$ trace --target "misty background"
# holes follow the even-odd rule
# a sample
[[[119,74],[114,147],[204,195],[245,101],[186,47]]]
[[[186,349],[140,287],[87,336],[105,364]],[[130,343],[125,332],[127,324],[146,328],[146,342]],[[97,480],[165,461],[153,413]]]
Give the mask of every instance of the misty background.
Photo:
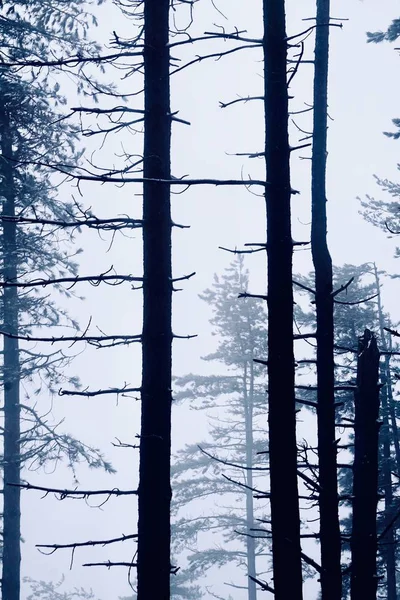
[[[392,128],[391,119],[398,116],[398,88],[399,54],[392,44],[366,44],[366,31],[385,30],[392,19],[398,16],[398,2],[388,0],[378,3],[373,0],[338,0],[332,4],[332,17],[343,18],[343,27],[331,29],[330,54],[328,190],[329,243],[334,264],[376,262],[379,268],[395,275],[399,268],[393,257],[396,241],[362,220],[358,196],[383,197],[372,175],[397,180],[398,143],[382,134]],[[218,102],[263,93],[261,49],[249,49],[218,60],[208,59],[172,76],[172,110],[192,125],[173,123],[172,172],[176,177],[263,178],[263,161],[231,154],[260,151],[264,140],[262,103],[248,102],[221,109]],[[211,308],[197,296],[211,285],[214,273],[222,273],[233,257],[218,247],[243,248],[245,243],[265,241],[264,199],[241,188],[221,188],[194,186],[183,194],[172,196],[174,222],[190,225],[190,229],[174,229],[173,250],[175,278],[195,271],[197,275],[182,283],[183,292],[174,295],[174,333],[181,335],[198,334],[193,340],[174,340],[173,374],[209,373],[214,366],[200,359],[214,349],[217,341],[211,334]],[[61,550],[47,557],[36,550],[35,544],[107,539],[135,531],[137,516],[135,498],[112,498],[100,507],[96,499],[58,501],[50,495],[42,500],[39,492],[24,491],[22,509],[23,555],[22,574],[37,579],[58,581],[65,574],[65,589],[76,587],[92,588],[97,598],[133,595],[125,569],[85,568],[80,565],[87,561],[120,559],[128,553],[124,546],[76,549],[71,571],[69,550]],[[134,444],[140,425],[139,403],[135,397],[100,396],[93,399],[55,396],[51,398],[42,393],[37,403],[42,412],[49,408],[54,422],[64,418],[62,429],[101,449],[117,471],[113,476],[84,466],[75,473],[81,489],[137,487],[138,451],[113,447],[116,440]],[[131,291],[129,282],[112,288],[102,284],[96,288],[80,282],[75,291],[86,299],[67,301],[69,313],[78,319],[83,331],[91,318],[91,332],[97,325],[104,333],[141,333],[141,292]],[[140,345],[97,350],[77,344],[66,352],[77,355],[70,368],[71,374],[78,375],[84,388],[94,389],[140,385]],[[141,275],[141,234],[133,231],[129,236],[116,235],[112,243],[110,234],[83,231],[77,242],[85,251],[79,256],[80,275],[98,274],[114,266],[118,273]],[[236,26],[252,37],[262,37],[261,1],[218,0],[217,6],[225,18],[206,0],[196,5],[192,36],[214,29],[213,22],[232,32]],[[113,185],[83,182],[81,201],[101,218],[121,214],[139,218],[141,207],[140,184]],[[310,151],[306,148],[292,155],[292,186],[301,193],[293,197],[293,236],[297,241],[310,239]],[[207,417],[184,404],[173,408],[173,450],[207,438]],[[100,25],[91,35],[106,45],[113,29],[121,36],[131,27],[110,2],[94,9]],[[291,110],[300,110],[312,101],[312,65],[302,65],[291,87]],[[307,28],[303,19],[314,15],[314,1],[287,0],[288,36]],[[75,483],[73,474],[61,464],[53,474],[29,473],[22,475],[32,484],[71,488]],[[140,154],[141,138],[124,135],[113,137],[98,154],[104,164],[111,164],[123,145]],[[264,293],[266,285],[265,255],[261,253],[246,258],[253,293]],[[229,595],[222,582],[244,580],[244,573],[226,567],[222,575],[215,569],[199,584],[211,584],[217,593]],[[395,323],[400,317],[397,299],[397,280],[385,280],[382,293],[384,305]],[[312,268],[309,249],[295,251],[294,272],[308,273]],[[300,431],[313,436],[314,419],[301,414]],[[72,184],[64,184],[58,191],[67,200],[79,193]],[[201,50],[187,46],[178,51],[182,61],[189,60]],[[295,118],[297,126],[310,131],[311,116],[307,114]],[[64,89],[71,106],[78,102],[72,81]],[[202,43],[201,52],[207,54],[221,47],[221,41]],[[302,135],[293,124],[290,140],[294,146]],[[312,581],[306,583],[305,592],[310,599],[316,590]],[[97,139],[85,142],[89,154],[97,148]],[[313,36],[306,43],[308,58],[313,54]],[[245,590],[235,592],[235,598],[245,598]],[[115,81],[125,90],[127,83]]]

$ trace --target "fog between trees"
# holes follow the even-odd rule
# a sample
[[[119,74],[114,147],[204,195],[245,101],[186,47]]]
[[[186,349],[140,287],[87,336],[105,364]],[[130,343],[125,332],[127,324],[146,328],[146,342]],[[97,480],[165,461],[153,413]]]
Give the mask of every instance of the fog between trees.
[[[0,127],[2,217],[1,257],[3,422],[2,597],[6,600],[29,598],[214,598],[255,600],[265,594],[285,599],[397,598],[398,471],[400,463],[397,404],[397,199],[397,38],[400,33],[394,1],[378,8],[375,3],[266,1],[249,3],[170,0],[76,2],[3,2],[2,7]]]

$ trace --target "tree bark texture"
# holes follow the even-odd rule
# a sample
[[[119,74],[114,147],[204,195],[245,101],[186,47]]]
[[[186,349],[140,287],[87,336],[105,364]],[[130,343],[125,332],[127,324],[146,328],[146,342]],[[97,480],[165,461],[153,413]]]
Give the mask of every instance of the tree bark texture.
[[[21,535],[20,504],[20,488],[9,484],[20,484],[20,372],[18,339],[3,336],[4,361],[3,366],[4,412],[3,523],[2,589],[2,600],[20,600],[20,570],[21,556],[20,543]],[[0,168],[0,195],[3,199],[3,214],[15,217],[15,206],[16,194],[12,158],[12,138],[9,115],[4,103],[0,102],[0,143],[1,147]],[[2,224],[3,280],[8,281],[17,281],[17,251],[16,224],[9,221]],[[18,296],[17,287],[3,289],[2,303],[4,330],[16,336],[18,335]]]
[[[264,52],[265,153],[267,177],[266,196],[267,222],[268,290],[268,386],[269,408],[269,446],[273,569],[275,600],[302,600],[302,576],[298,490],[294,374],[293,327],[292,253],[291,220],[290,152],[288,134],[287,45],[285,26],[285,0],[263,0],[264,22],[263,48]]]
[[[391,452],[388,399],[385,366],[381,370],[381,382],[383,385],[381,392],[382,412],[382,417],[383,424],[380,432],[381,444],[383,451],[380,463],[382,474],[382,479],[385,508],[385,517],[384,527],[386,528],[392,520],[393,514],[393,496],[391,466]],[[388,530],[382,541],[383,543],[381,547],[383,559],[385,563],[386,577],[386,596],[387,600],[397,600],[396,585],[396,550],[393,524]]]
[[[391,441],[394,445],[397,469],[399,473],[399,445],[397,424],[393,398],[389,355],[385,355],[383,364],[381,364],[381,379],[382,427],[380,433],[380,440],[383,451],[380,463],[381,467],[386,519],[384,525],[385,529],[390,523],[393,516],[393,497],[391,465],[392,461],[391,452]],[[387,600],[397,600],[396,565],[395,522],[384,536],[381,549],[386,571],[386,586]],[[380,283],[378,270],[375,263],[373,264],[377,294],[378,316],[382,348],[386,351],[390,349],[390,343],[387,345],[387,337],[384,329],[385,323],[380,291]]]
[[[391,371],[390,364],[390,355],[386,353],[384,360],[385,369],[384,370],[385,384],[387,396],[388,408],[388,416],[390,417],[391,431],[391,440],[394,446],[395,452],[397,472],[400,477],[400,444],[395,407],[395,401],[393,397],[393,392]],[[385,322],[383,309],[380,290],[380,282],[378,270],[375,262],[373,265],[376,287],[377,295],[378,313],[382,350],[391,352],[392,348],[391,339],[390,335],[386,335],[385,328]]]
[[[170,512],[171,494],[170,471],[171,429],[171,360],[172,341],[171,312],[172,294],[170,185],[146,181],[143,192],[143,249],[144,253],[142,371],[142,403],[139,484],[138,555],[138,600],[170,600]],[[169,0],[144,0],[144,61],[145,83],[144,152],[144,178],[170,180],[170,146],[171,128],[169,74]]]
[[[335,430],[334,359],[334,310],[332,262],[327,242],[326,177],[327,143],[328,66],[329,62],[329,32],[330,0],[317,0],[313,117],[312,182],[312,212],[311,243],[312,255],[315,273],[317,331],[317,411],[318,433],[319,481],[321,488],[319,498],[321,562],[321,596],[323,600],[341,600],[342,583],[341,566],[341,543],[338,504],[337,465],[337,451]]]
[[[378,484],[379,386],[379,353],[375,337],[368,329],[359,340],[357,376],[357,388],[355,394],[355,423],[353,481],[353,511],[351,545],[352,562],[351,567],[351,600],[376,600],[377,588],[377,576],[376,572],[377,558],[377,518]]]

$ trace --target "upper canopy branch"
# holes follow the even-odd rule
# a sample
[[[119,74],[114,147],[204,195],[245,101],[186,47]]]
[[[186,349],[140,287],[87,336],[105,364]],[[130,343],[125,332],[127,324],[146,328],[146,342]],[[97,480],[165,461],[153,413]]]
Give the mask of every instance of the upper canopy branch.
[[[124,51],[105,55],[85,56],[79,53],[69,58],[65,58],[61,57],[53,60],[46,60],[32,59],[20,61],[9,61],[0,58],[0,63],[2,67],[11,67],[15,68],[30,67],[35,68],[71,66],[69,67],[80,66],[89,63],[99,64],[112,62],[120,58],[142,57],[143,52]],[[144,46],[135,46],[138,48]]]
[[[14,335],[4,330],[0,330],[0,335],[2,335],[12,339],[17,339],[30,342],[50,343],[52,345],[59,342],[71,342],[71,346],[77,342],[85,342],[98,348],[104,347],[102,342],[113,342],[113,344],[108,345],[126,344],[140,342],[142,337],[140,334],[136,335],[111,335],[91,336],[84,333],[82,335],[74,336],[60,336],[40,337],[28,335]]]
[[[102,540],[91,540],[84,542],[77,542],[66,544],[36,544],[35,547],[39,549],[47,549],[52,551],[45,554],[52,554],[59,549],[75,549],[79,547],[95,546],[98,545],[104,546],[137,538],[137,534],[131,534],[129,535],[123,535],[119,537],[110,539]]]
[[[73,228],[86,227],[96,229],[115,231],[124,228],[140,228],[143,224],[143,220],[139,219],[124,218],[102,219],[90,215],[85,218],[68,221],[63,220],[39,218],[32,218],[17,216],[0,215],[0,221],[5,222],[11,222],[19,224],[33,224],[48,225],[65,228]]]
[[[187,32],[186,34],[189,38],[175,42],[170,42],[169,47],[171,48],[184,45],[192,44],[196,42],[203,41],[208,41],[214,39],[220,39],[243,42],[253,44],[262,44],[262,39],[254,38],[249,38],[242,35],[246,30],[241,31],[237,30],[232,33],[225,33],[224,31],[220,33],[216,32],[211,32],[205,31],[203,36],[191,37]]]
[[[68,390],[60,389],[58,393],[61,396],[74,396],[93,397],[101,395],[107,395],[111,394],[124,395],[128,393],[137,393],[141,392],[141,387],[129,387],[125,384],[122,388],[118,388],[101,389],[93,391],[89,391],[88,389],[82,391],[76,390]]]
[[[164,179],[141,177],[129,177],[90,173],[84,174],[75,173],[73,169],[77,168],[75,165],[53,164],[35,161],[31,165],[48,168],[64,175],[72,180],[83,181],[92,181],[102,183],[115,183],[119,184],[132,183],[153,183],[180,186],[208,185],[223,186],[260,186],[265,188],[268,184],[266,180],[250,179],[247,180],[243,179],[216,179],[210,178],[188,179],[184,176],[180,178],[174,177],[170,179]]]
[[[81,497],[83,499],[93,496],[103,495],[110,496],[137,495],[138,491],[136,490],[121,490],[117,488],[109,489],[89,490],[67,489],[54,488],[34,485],[29,483],[16,484],[10,483],[8,485],[28,490],[34,490],[44,492],[44,497],[51,493],[55,494],[59,500],[63,500],[67,498]]]
[[[99,275],[62,277],[63,278],[45,279],[39,278],[26,282],[22,282],[0,281],[0,288],[9,288],[14,287],[21,288],[44,287],[55,284],[68,283],[72,284],[69,289],[79,282],[87,282],[94,286],[97,286],[103,282],[109,285],[118,285],[124,282],[142,282],[143,278],[130,275],[107,275],[111,269],[106,272]]]

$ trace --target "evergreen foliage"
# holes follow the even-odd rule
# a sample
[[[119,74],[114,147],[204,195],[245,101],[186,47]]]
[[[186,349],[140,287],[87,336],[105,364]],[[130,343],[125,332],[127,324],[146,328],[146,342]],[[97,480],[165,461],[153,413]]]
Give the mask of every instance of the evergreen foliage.
[[[46,67],[34,73],[28,66],[31,60],[52,61],[57,52],[77,53],[82,49],[93,54],[99,51],[98,45],[85,41],[88,24],[84,1],[31,1],[1,2],[0,17],[0,139],[1,151],[0,172],[0,199],[2,206],[0,253],[1,279],[11,283],[43,278],[51,279],[78,272],[75,257],[81,250],[72,248],[73,234],[63,234],[62,229],[41,225],[40,220],[70,221],[81,208],[73,202],[65,203],[59,195],[59,181],[52,176],[51,169],[56,163],[67,165],[79,161],[80,153],[76,148],[79,129],[68,121],[63,108],[66,102],[58,82]],[[81,462],[113,472],[112,468],[98,449],[89,447],[68,434],[59,432],[58,427],[47,414],[42,416],[35,397],[47,388],[52,395],[63,381],[78,385],[78,379],[64,375],[72,357],[60,351],[33,349],[19,344],[17,336],[29,334],[36,327],[69,327],[78,330],[78,325],[56,302],[54,295],[42,292],[40,288],[22,289],[2,287],[0,310],[0,328],[13,337],[4,335],[2,378],[4,399],[3,456],[4,481],[3,492],[3,565],[2,594],[4,600],[18,600],[20,588],[20,489],[7,484],[20,482],[22,467],[39,468],[50,461],[54,466],[63,459],[75,474],[75,464]],[[25,390],[25,398],[21,400],[21,380],[29,381],[31,385]],[[37,224],[19,225],[19,217],[37,220]],[[56,291],[68,298],[74,293],[57,286]],[[78,91],[86,92],[83,78],[77,85]]]
[[[336,384],[354,385],[356,373],[356,356],[353,351],[357,348],[359,335],[366,329],[374,331],[379,341],[380,349],[397,351],[395,346],[388,343],[386,334],[381,327],[393,328],[388,314],[383,312],[380,317],[380,278],[386,274],[382,271],[376,271],[378,280],[375,279],[375,265],[368,263],[358,266],[347,264],[340,267],[334,267],[334,289],[338,290],[352,280],[351,284],[335,297]],[[396,513],[399,502],[399,491],[398,478],[389,475],[398,472],[394,442],[397,426],[391,419],[390,407],[395,411],[395,422],[399,416],[397,403],[390,400],[393,395],[397,395],[393,382],[398,369],[396,356],[390,357],[390,363],[386,362],[389,357],[383,355],[381,359],[381,417],[383,424],[380,431],[379,474],[379,492],[383,500],[387,491],[387,485],[391,486],[390,494],[391,502],[389,507],[382,499],[378,506],[378,533],[383,531]],[[352,444],[354,437],[351,429],[346,429],[354,420],[354,396],[352,391],[336,391],[337,401],[341,403],[337,410],[337,422],[344,423],[344,429],[338,429],[341,444],[350,446],[340,452],[340,464],[352,462]],[[352,524],[351,515],[352,469],[340,467],[339,472],[340,495],[344,498],[341,503],[342,509],[341,525],[346,563],[349,567],[349,542]],[[306,310],[301,301],[296,307],[296,322],[300,330],[308,331],[313,328],[315,321],[314,310]],[[385,575],[388,552],[387,539],[382,539],[379,545],[378,572],[381,577],[378,590],[386,590],[387,582]],[[345,567],[343,582],[345,598],[349,595],[350,570]],[[296,276],[296,280],[311,289],[313,288],[313,279],[311,274],[309,277]],[[298,395],[309,400],[315,400],[315,391],[300,390]],[[397,543],[389,548],[394,550],[398,561]],[[394,528],[394,544],[396,539],[396,528]],[[388,457],[385,447],[390,451]],[[313,298],[309,296],[311,303]]]
[[[189,401],[193,410],[206,410],[209,421],[209,440],[187,446],[177,454],[172,470],[174,507],[176,518],[173,528],[175,553],[190,548],[188,556],[189,569],[196,577],[213,567],[233,563],[255,577],[254,567],[248,561],[257,561],[257,569],[261,569],[259,558],[269,554],[265,547],[265,539],[254,539],[253,528],[264,528],[256,519],[268,520],[268,511],[259,500],[253,508],[254,487],[265,489],[267,480],[267,466],[265,458],[266,443],[265,434],[266,419],[265,366],[253,361],[266,358],[266,315],[263,301],[249,297],[238,298],[239,294],[248,291],[249,275],[245,267],[243,257],[239,255],[221,277],[215,275],[212,287],[200,296],[213,310],[213,334],[218,337],[216,350],[202,359],[214,364],[219,373],[206,376],[191,374],[176,378],[174,399],[178,402]],[[202,532],[211,532],[216,541],[203,548]],[[186,516],[195,508],[196,512],[199,506],[202,513],[194,518]],[[208,498],[207,509],[202,509],[198,501]]]
[[[49,165],[77,163],[82,153],[77,147],[79,128],[66,119],[63,109],[66,103],[58,82],[44,74],[37,76],[30,72],[1,67],[0,72],[0,102],[12,144],[12,157],[6,157],[11,160],[15,194],[13,198],[16,216],[41,220],[72,221],[77,214],[82,215],[80,206],[73,201],[67,203],[60,193],[57,180],[52,176]],[[37,57],[43,60],[50,59],[53,52],[81,48],[93,52],[100,50],[97,45],[86,41],[89,13],[84,12],[85,2],[69,2],[68,6],[61,0],[52,2],[2,2],[4,18],[0,20],[1,37],[0,52],[4,49],[5,59],[22,61]],[[49,279],[78,274],[76,258],[83,250],[72,246],[76,242],[74,232],[39,224],[17,226],[17,269],[20,280]],[[68,465],[84,460],[94,467],[102,467],[112,472],[112,467],[98,450],[89,447],[67,434],[60,434],[46,417],[40,418],[36,406],[27,392],[22,408],[27,430],[20,442],[28,464],[42,465],[48,460],[56,462],[65,456]],[[64,382],[76,387],[80,382],[74,377],[68,377],[64,373],[72,358],[61,351],[43,352],[21,347],[20,352],[20,376],[34,386],[33,392],[36,397],[47,388],[53,395]],[[79,326],[57,302],[55,297],[34,288],[18,294],[18,322],[20,335],[32,334],[33,328],[66,326],[78,332]],[[62,297],[71,297],[75,293],[56,284],[55,289]],[[3,270],[9,259],[2,250],[0,257],[0,268]],[[9,193],[3,179],[0,189],[1,197]],[[2,303],[0,309],[0,327],[2,327]]]
[[[42,61],[54,59],[54,55],[65,52],[69,54],[73,51],[79,51],[94,55],[100,49],[99,45],[88,40],[88,32],[90,27],[97,24],[96,17],[87,10],[90,4],[102,4],[104,0],[95,0],[95,2],[87,2],[83,0],[74,0],[66,2],[62,0],[4,0],[1,4],[0,29],[3,41],[0,49],[0,53],[5,63],[17,60],[22,63],[36,58]]]
[[[367,194],[364,201],[359,198],[362,208],[362,214],[366,221],[381,229],[391,235],[398,235],[400,232],[400,207],[399,203],[400,193],[400,183],[381,178],[374,176],[376,182],[383,192],[391,197],[391,200],[383,200],[377,199]],[[395,256],[400,257],[400,249],[396,248]]]
[[[28,577],[23,578],[25,585],[29,586],[30,590],[26,600],[37,600],[35,599],[44,600],[95,600],[95,597],[92,591],[88,591],[82,588],[75,588],[70,591],[63,591],[64,576],[60,581],[57,582],[38,580]]]
[[[400,18],[398,18],[393,20],[386,31],[367,32],[367,43],[380,43],[384,41],[395,42],[400,36]]]

